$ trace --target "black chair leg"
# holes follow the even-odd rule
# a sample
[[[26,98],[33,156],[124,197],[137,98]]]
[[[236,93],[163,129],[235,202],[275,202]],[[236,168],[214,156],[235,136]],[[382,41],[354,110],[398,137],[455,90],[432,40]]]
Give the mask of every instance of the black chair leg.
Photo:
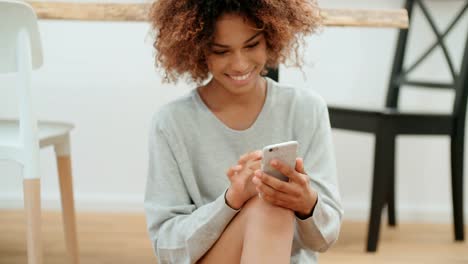
[[[380,130],[376,135],[374,169],[372,193],[371,208],[368,231],[367,252],[376,252],[379,236],[382,210],[386,203],[388,198],[388,195],[390,179],[388,172],[391,169],[389,165],[393,159],[394,153],[391,152],[394,148],[394,136],[382,125]]]
[[[395,198],[395,190],[396,186],[395,175],[395,152],[396,145],[395,147],[396,142],[394,138],[390,143],[389,141],[386,151],[386,155],[388,155],[386,159],[388,163],[388,171],[387,171],[389,179],[388,188],[388,195],[387,199],[388,211],[388,226],[396,226],[396,221]]]
[[[464,152],[464,132],[459,130],[453,134],[451,138],[451,166],[452,188],[453,215],[454,219],[454,224],[455,240],[462,241],[464,240],[464,235],[463,194],[463,174]]]

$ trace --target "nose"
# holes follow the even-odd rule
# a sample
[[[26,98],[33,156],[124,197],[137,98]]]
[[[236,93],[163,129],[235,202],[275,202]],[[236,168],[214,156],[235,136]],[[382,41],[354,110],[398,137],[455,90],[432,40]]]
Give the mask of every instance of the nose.
[[[234,53],[231,63],[231,69],[236,73],[244,73],[249,69],[249,65],[248,58],[241,52],[238,52]]]

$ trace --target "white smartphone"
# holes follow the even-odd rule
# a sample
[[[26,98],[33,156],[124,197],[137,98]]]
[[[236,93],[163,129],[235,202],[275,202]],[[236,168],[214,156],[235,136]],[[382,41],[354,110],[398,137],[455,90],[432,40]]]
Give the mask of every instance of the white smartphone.
[[[285,163],[290,167],[295,168],[295,163],[297,155],[298,143],[297,141],[289,141],[281,143],[265,146],[263,149],[263,156],[262,161],[261,168],[263,172],[283,181],[288,181],[288,177],[287,177],[277,170],[270,165],[271,160],[276,159],[281,161]]]

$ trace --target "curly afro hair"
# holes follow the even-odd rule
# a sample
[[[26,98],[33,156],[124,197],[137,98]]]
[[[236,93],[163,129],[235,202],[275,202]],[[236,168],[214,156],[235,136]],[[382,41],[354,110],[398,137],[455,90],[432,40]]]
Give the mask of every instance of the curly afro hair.
[[[236,13],[245,17],[257,25],[259,29],[263,30],[266,42],[268,58],[266,63],[266,67],[276,68],[278,64],[283,63],[293,54],[295,66],[300,66],[302,62],[298,53],[299,44],[303,42],[304,35],[313,33],[321,26],[322,20],[315,0],[156,0],[151,7],[149,17],[155,37],[153,45],[156,50],[155,65],[163,68],[166,82],[176,82],[179,77],[188,74],[188,79],[200,83],[209,78],[209,72],[205,57],[207,51],[209,51],[213,36],[217,19],[225,13]]]

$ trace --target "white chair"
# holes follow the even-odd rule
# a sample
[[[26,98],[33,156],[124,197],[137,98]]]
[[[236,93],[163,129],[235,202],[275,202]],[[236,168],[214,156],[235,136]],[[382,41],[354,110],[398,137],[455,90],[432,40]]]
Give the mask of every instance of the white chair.
[[[14,73],[16,77],[16,83],[20,108],[19,120],[0,120],[0,159],[14,160],[23,166],[23,173],[24,203],[27,222],[27,252],[29,264],[42,263],[41,230],[40,178],[39,171],[39,149],[48,146],[53,146],[56,154],[58,169],[66,247],[72,263],[79,263],[78,247],[76,231],[71,169],[69,133],[73,127],[71,124],[48,122],[36,122],[31,102],[31,74],[33,69],[39,68],[42,64],[42,51],[36,16],[34,11],[27,3],[16,1],[0,0],[0,75],[8,73]]]

